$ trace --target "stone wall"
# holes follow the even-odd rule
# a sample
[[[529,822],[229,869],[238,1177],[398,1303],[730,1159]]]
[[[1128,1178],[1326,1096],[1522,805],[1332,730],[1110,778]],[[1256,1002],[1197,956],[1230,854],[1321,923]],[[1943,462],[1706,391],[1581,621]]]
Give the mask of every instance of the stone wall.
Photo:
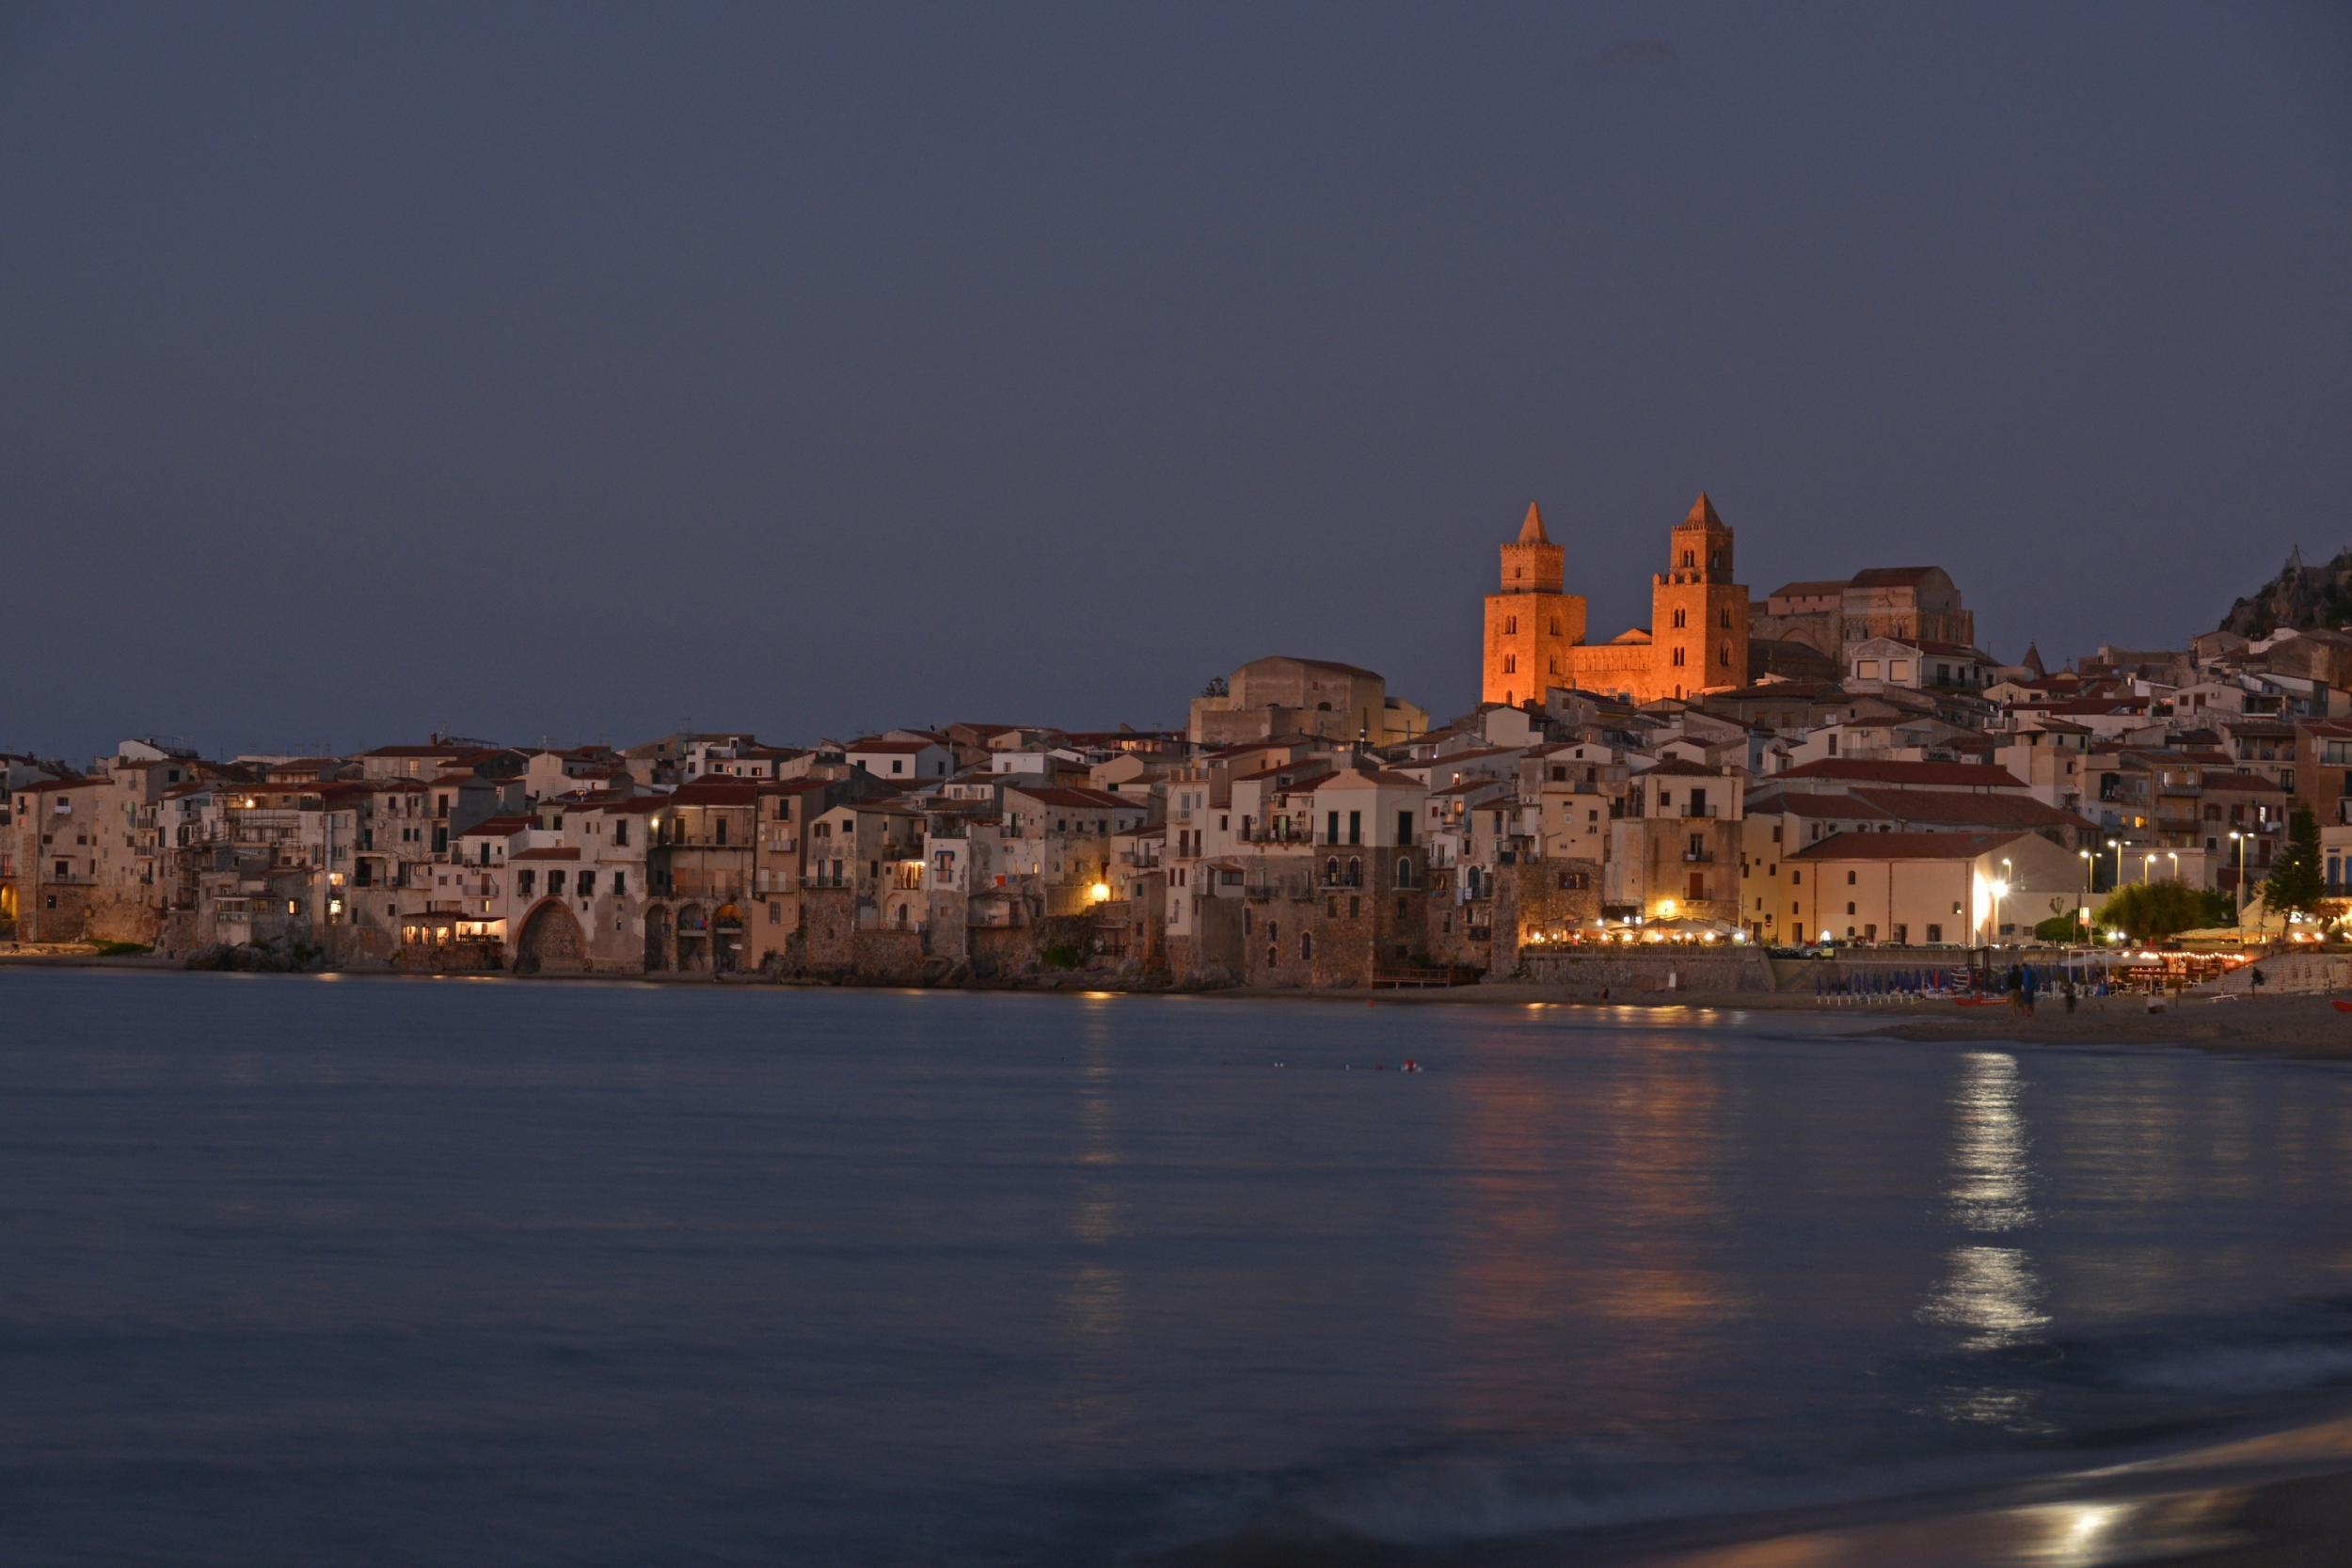
[[[90,900],[85,914],[84,936],[89,941],[132,942],[151,946],[156,945],[162,926],[161,912],[144,900],[121,895],[103,895]]]
[[[1676,990],[1712,992],[1769,992],[1774,989],[1772,968],[1760,950],[1740,947],[1712,950],[1677,949],[1671,952],[1624,951],[1611,954],[1600,949],[1565,953],[1526,953],[1521,959],[1527,978],[1574,996],[1592,998],[1605,988],[1613,995],[1652,994]]]
[[[856,932],[852,939],[852,974],[857,981],[867,984],[911,985],[921,981],[925,966],[922,934],[908,930],[873,930]]]
[[[1515,974],[1519,968],[1521,937],[1532,932],[1583,929],[1601,914],[1602,867],[1598,860],[1565,858],[1526,862],[1495,868],[1492,937],[1485,967],[1496,976]]]

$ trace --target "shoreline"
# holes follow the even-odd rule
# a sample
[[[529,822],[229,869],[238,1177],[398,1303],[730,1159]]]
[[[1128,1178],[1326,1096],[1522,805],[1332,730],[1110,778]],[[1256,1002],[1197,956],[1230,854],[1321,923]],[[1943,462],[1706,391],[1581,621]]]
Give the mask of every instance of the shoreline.
[[[649,984],[784,990],[953,990],[975,994],[1105,995],[1359,1006],[1472,1006],[1730,1014],[1787,1014],[1839,1021],[1853,1037],[1929,1043],[1997,1042],[2024,1046],[2181,1048],[2310,1062],[2352,1061],[2352,1014],[2339,1013],[2324,995],[2169,998],[2165,1011],[2150,1012],[2138,994],[2084,1000],[2071,1015],[2053,1000],[2027,1015],[2007,1006],[1958,1007],[1947,1000],[1843,1006],[1809,995],[1784,992],[1652,991],[1600,997],[1570,994],[1532,981],[1495,981],[1448,988],[1339,991],[1232,987],[1210,990],[1128,987],[1104,978],[941,987],[862,985],[822,980],[723,979],[707,974],[640,974],[516,975],[508,973],[429,974],[371,968],[317,971],[232,972],[377,979]],[[146,955],[0,952],[0,974],[11,968],[191,974],[179,960]]]

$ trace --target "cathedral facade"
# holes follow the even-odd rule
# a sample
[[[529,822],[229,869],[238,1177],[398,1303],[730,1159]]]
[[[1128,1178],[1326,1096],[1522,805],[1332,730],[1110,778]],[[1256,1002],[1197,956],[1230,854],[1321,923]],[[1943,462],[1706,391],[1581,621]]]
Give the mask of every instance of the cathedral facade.
[[[1677,699],[1745,684],[1748,676],[1749,597],[1735,578],[1733,532],[1702,492],[1687,516],[1669,532],[1668,570],[1653,576],[1651,626],[1631,629],[1602,644],[1586,642],[1586,599],[1565,591],[1565,550],[1549,539],[1538,507],[1532,502],[1517,539],[1502,546],[1501,591],[1486,598],[1482,702],[1513,705],[1541,701],[1549,688],[1576,689],[1640,703]]]

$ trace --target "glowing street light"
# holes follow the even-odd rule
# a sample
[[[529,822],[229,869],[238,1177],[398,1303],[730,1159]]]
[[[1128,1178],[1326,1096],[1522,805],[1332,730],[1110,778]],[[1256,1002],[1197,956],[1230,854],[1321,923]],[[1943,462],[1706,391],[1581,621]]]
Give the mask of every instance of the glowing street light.
[[[2153,852],[2148,852],[2144,855],[2143,863],[2143,886],[2151,880],[2153,872],[2153,866],[2157,855]]]
[[[2106,847],[2115,852],[2116,862],[2114,880],[2111,885],[2118,888],[2122,885],[2123,846],[2121,840],[2112,838],[2106,841]]]
[[[2086,848],[2076,851],[2084,865],[2084,883],[2078,895],[2075,924],[2078,929],[2088,925],[2087,903],[2094,875],[2095,858],[2091,850]]]
[[[2246,903],[2246,858],[2247,847],[2251,835],[2233,830],[2228,835],[2236,844],[2238,861],[2236,884],[2233,890],[2236,909],[2242,913]]]
[[[1987,935],[1987,946],[1996,944],[2000,927],[2000,904],[2010,889],[2010,884],[2004,879],[1995,879],[1986,885],[1991,898],[1990,925]]]

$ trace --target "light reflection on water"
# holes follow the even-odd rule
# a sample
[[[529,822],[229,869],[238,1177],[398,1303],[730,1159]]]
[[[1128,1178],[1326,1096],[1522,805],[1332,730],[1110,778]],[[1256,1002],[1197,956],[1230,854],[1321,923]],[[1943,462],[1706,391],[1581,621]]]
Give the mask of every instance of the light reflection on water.
[[[1946,1211],[1951,1222],[1975,1236],[2004,1239],[1963,1242],[1947,1253],[1945,1273],[1920,1313],[1924,1320],[1960,1329],[1962,1349],[1981,1354],[2018,1345],[2041,1334],[2050,1318],[2042,1308],[2042,1285],[2018,1234],[2033,1227],[2032,1175],[2022,1107],[2022,1085],[2017,1058],[2004,1052],[1972,1051],[1962,1056],[1952,1101],[1952,1150]],[[1955,1420],[2008,1426],[2026,1426],[2032,1416],[2032,1395],[2017,1386],[1973,1381],[1963,1375],[1945,1389],[1941,1407]]]
[[[0,974],[0,1254],[10,1260],[0,1324],[13,1438],[0,1434],[0,1510],[17,1558],[258,1564],[374,1560],[584,1561],[646,1540],[693,1560],[1070,1566],[1287,1522],[1408,1548],[1653,1516],[1765,1508],[1814,1485],[1844,1497],[1948,1464],[2047,1463],[2048,1440],[2245,1405],[2241,1364],[2276,1382],[2344,1362],[2325,1311],[2278,1331],[2278,1305],[2342,1291],[2352,1251],[2352,1080],[2253,1062],[1897,1045],[1645,1014],[637,987],[339,984]],[[2139,1525],[2088,1513],[2046,1521],[2048,1548],[2132,1533]],[[1412,1055],[1424,1074],[1347,1070]]]

